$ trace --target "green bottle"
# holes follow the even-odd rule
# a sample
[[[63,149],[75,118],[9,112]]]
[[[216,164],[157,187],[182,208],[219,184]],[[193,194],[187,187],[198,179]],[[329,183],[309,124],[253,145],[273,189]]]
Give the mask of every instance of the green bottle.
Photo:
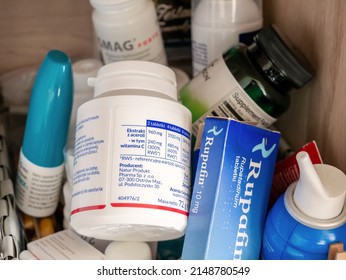
[[[297,89],[302,87],[312,79],[313,71],[308,62],[292,47],[292,43],[282,38],[276,26],[269,25],[257,34],[254,38],[254,43],[249,47],[241,43],[232,47],[221,56],[214,61],[180,90],[180,101],[192,112],[193,120],[193,136],[197,135],[199,124],[203,122],[206,116],[213,116],[230,117],[239,120],[253,122],[262,127],[269,127],[287,110],[290,104],[289,92],[293,88]]]

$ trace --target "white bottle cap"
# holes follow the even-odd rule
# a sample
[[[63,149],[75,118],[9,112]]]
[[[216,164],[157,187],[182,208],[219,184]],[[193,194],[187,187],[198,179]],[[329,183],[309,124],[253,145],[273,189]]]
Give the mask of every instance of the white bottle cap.
[[[104,253],[109,259],[116,260],[152,260],[152,256],[151,249],[148,243],[144,242],[126,242],[114,241],[109,244],[106,248]]]
[[[292,184],[286,192],[285,199],[285,203],[288,211],[296,218],[305,224],[311,225],[315,227],[321,228],[339,225],[346,221],[346,216],[343,215],[346,210],[345,200],[346,196],[346,175],[340,170],[335,167],[325,164],[317,164],[313,165],[307,152],[298,152],[296,157],[298,164],[300,173],[300,177],[298,181]],[[293,201],[289,201],[290,193]]]
[[[250,24],[254,22],[258,24],[262,24],[262,1],[248,0],[219,1],[214,1],[205,0],[201,1],[193,1],[192,6],[192,19],[194,24],[221,29],[221,30],[227,28],[231,28],[235,31],[240,28],[246,28],[251,29],[253,24]]]
[[[176,77],[177,85],[177,89],[178,91],[186,84],[190,81],[190,79],[187,73],[181,69],[176,67],[170,67],[174,72]]]
[[[90,0],[90,2],[91,6],[97,9],[104,11],[113,10],[117,8],[119,7],[117,6],[125,3],[130,1],[128,0]],[[135,1],[137,2],[139,0]]]
[[[74,91],[75,93],[82,92],[91,92],[94,90],[89,86],[88,85],[88,78],[96,75],[98,70],[103,66],[103,64],[100,60],[91,58],[89,59],[85,59],[77,61],[74,63],[72,65],[74,81]]]
[[[168,67],[161,64],[147,61],[127,61],[120,61],[107,64],[102,67],[98,72],[96,78],[88,78],[88,84],[95,87],[94,92],[94,97],[95,97],[110,91],[126,89],[140,89],[153,91],[164,94],[177,102],[177,87],[176,78],[173,70]]]
[[[27,250],[23,250],[20,254],[19,256],[19,260],[38,260],[31,252]]]

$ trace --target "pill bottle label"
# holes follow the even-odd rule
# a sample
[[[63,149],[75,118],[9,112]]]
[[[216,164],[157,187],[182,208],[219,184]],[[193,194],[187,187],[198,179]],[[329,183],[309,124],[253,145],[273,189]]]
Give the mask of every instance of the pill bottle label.
[[[92,210],[113,209],[121,207],[133,207],[137,209],[146,208],[173,212],[187,216],[189,206],[190,188],[190,130],[181,116],[171,111],[152,106],[154,99],[146,106],[114,106],[114,102],[119,105],[120,100],[127,102],[131,100],[130,96],[103,98],[90,103],[84,104],[79,108],[76,134],[72,204],[72,216],[80,212]],[[176,107],[181,105],[174,103]]]
[[[113,62],[127,60],[139,60],[155,62],[160,64],[167,65],[167,59],[160,27],[159,24],[154,3],[150,0],[140,1],[126,1],[126,3],[119,3],[118,7],[114,6],[109,8],[109,12],[94,10],[92,16],[93,23],[97,40],[98,46],[101,52],[104,64],[108,64]]]
[[[188,104],[194,118],[192,129],[193,136],[197,136],[198,128],[200,123],[204,122],[206,116],[214,115],[212,116],[231,117],[239,120],[257,123],[263,127],[268,127],[277,120],[264,111],[250,98],[248,94],[243,88],[252,83],[256,83],[256,81],[250,78],[241,85],[237,81],[229,70],[227,66],[222,58],[218,58],[213,62],[183,88],[179,96],[184,104]],[[198,114],[198,118],[194,117]]]
[[[107,64],[118,61],[127,60],[144,60],[159,63],[165,65],[167,64],[166,55],[163,46],[163,42],[160,31],[159,26],[155,26],[154,30],[147,29],[141,30],[139,34],[133,33],[130,36],[126,29],[117,32],[116,40],[111,30],[104,30],[104,28],[97,31],[98,36],[97,39],[102,54],[102,58],[105,64]]]
[[[36,217],[44,217],[52,215],[55,211],[58,204],[62,183],[64,168],[63,164],[57,167],[47,168],[36,165],[29,161],[21,151],[20,156],[16,181],[17,182],[16,195],[16,204],[18,208],[27,214]]]

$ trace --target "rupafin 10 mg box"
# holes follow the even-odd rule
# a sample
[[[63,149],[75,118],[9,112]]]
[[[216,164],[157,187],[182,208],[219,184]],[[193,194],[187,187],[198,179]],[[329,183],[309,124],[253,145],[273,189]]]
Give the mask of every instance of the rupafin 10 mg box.
[[[207,117],[204,124],[195,176],[187,226],[181,259],[190,260],[222,260],[243,259],[248,260],[259,259],[263,231],[269,199],[280,137],[280,133],[231,119],[212,117]]]

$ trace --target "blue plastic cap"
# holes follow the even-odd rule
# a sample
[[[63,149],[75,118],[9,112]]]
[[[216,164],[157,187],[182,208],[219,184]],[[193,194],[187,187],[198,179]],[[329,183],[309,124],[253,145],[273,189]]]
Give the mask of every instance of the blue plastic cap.
[[[73,81],[72,68],[70,59],[64,52],[57,50],[50,50],[42,63],[36,77],[32,91],[25,129],[22,147],[22,151],[26,158],[33,163],[39,166],[46,167],[56,167],[60,165],[64,162],[64,157],[63,150],[66,144],[73,101]]]

